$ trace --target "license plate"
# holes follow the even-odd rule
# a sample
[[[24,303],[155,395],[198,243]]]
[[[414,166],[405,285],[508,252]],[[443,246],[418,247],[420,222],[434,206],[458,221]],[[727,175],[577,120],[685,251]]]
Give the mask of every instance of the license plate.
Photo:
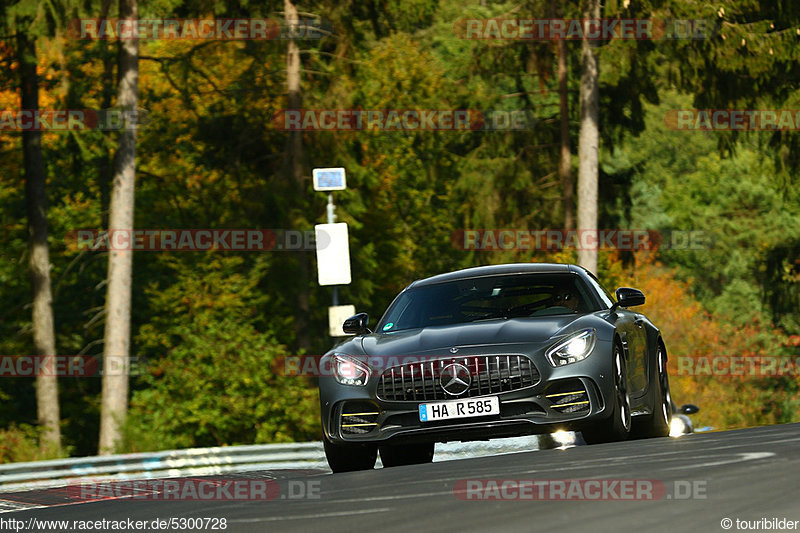
[[[441,420],[484,416],[500,414],[499,398],[495,397],[488,397],[484,398],[476,398],[433,403],[419,404],[419,419],[423,422]]]

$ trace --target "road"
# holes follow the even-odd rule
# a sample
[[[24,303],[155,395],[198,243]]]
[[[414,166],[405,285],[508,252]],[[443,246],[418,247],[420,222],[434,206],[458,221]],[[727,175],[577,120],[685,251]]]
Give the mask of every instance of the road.
[[[261,472],[237,476],[275,480],[284,499],[292,492],[310,491],[315,498],[250,501],[142,501],[126,498],[76,504],[57,490],[1,496],[17,502],[56,505],[1,514],[2,519],[73,520],[146,520],[197,517],[226,518],[226,532],[299,531],[378,531],[384,532],[467,531],[589,531],[594,533],[625,531],[724,531],[720,523],[725,517],[733,520],[732,532],[737,530],[735,520],[781,519],[800,520],[800,423],[693,435],[677,439],[666,438],[528,452],[334,475],[317,471]],[[570,480],[603,479],[611,500],[595,500],[586,484],[583,501],[571,492],[566,500],[554,492],[559,501],[543,501],[531,498],[509,501],[465,499],[501,493],[488,491],[487,479],[557,480],[562,486]],[[638,480],[656,490],[640,493],[640,498],[621,500],[622,490],[613,490],[615,480]],[[480,490],[465,491],[465,480],[483,480]],[[506,496],[516,495],[508,489]]]

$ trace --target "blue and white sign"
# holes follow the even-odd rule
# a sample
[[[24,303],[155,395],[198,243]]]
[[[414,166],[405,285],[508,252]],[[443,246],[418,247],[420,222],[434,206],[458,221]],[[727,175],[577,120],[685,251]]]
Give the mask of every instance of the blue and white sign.
[[[317,168],[312,170],[314,189],[317,191],[323,191],[346,190],[346,183],[345,168]]]

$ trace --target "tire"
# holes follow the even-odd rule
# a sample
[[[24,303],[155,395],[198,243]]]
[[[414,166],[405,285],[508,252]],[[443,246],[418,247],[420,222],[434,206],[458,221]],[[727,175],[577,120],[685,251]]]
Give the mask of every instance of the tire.
[[[669,436],[672,416],[672,403],[667,370],[667,358],[666,351],[659,341],[656,356],[656,373],[654,381],[655,390],[654,399],[652,407],[652,414],[643,420],[641,425],[637,424],[636,432],[636,436],[641,438],[664,437]]]
[[[631,433],[632,422],[630,400],[627,383],[627,377],[625,361],[620,345],[615,342],[614,355],[614,388],[613,409],[610,417],[601,423],[586,428],[581,431],[586,444],[594,444],[627,440]]]
[[[327,438],[323,438],[325,455],[329,466],[334,473],[364,470],[369,470],[374,468],[377,457],[377,446],[368,444],[336,444],[328,441]]]
[[[404,466],[408,465],[430,463],[433,458],[435,445],[432,441],[431,443],[427,443],[407,445],[388,445],[380,446],[380,454],[382,463],[384,467]]]

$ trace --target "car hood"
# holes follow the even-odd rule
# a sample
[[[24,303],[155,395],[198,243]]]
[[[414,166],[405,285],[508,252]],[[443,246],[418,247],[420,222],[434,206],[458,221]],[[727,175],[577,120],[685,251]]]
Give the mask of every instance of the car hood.
[[[548,317],[504,319],[483,321],[463,324],[422,328],[386,333],[375,333],[362,337],[361,346],[365,354],[372,356],[392,356],[449,354],[449,349],[453,347],[460,348],[525,344],[529,345],[546,344],[554,337],[573,332],[573,328],[567,327],[581,317],[573,315],[560,315]]]

